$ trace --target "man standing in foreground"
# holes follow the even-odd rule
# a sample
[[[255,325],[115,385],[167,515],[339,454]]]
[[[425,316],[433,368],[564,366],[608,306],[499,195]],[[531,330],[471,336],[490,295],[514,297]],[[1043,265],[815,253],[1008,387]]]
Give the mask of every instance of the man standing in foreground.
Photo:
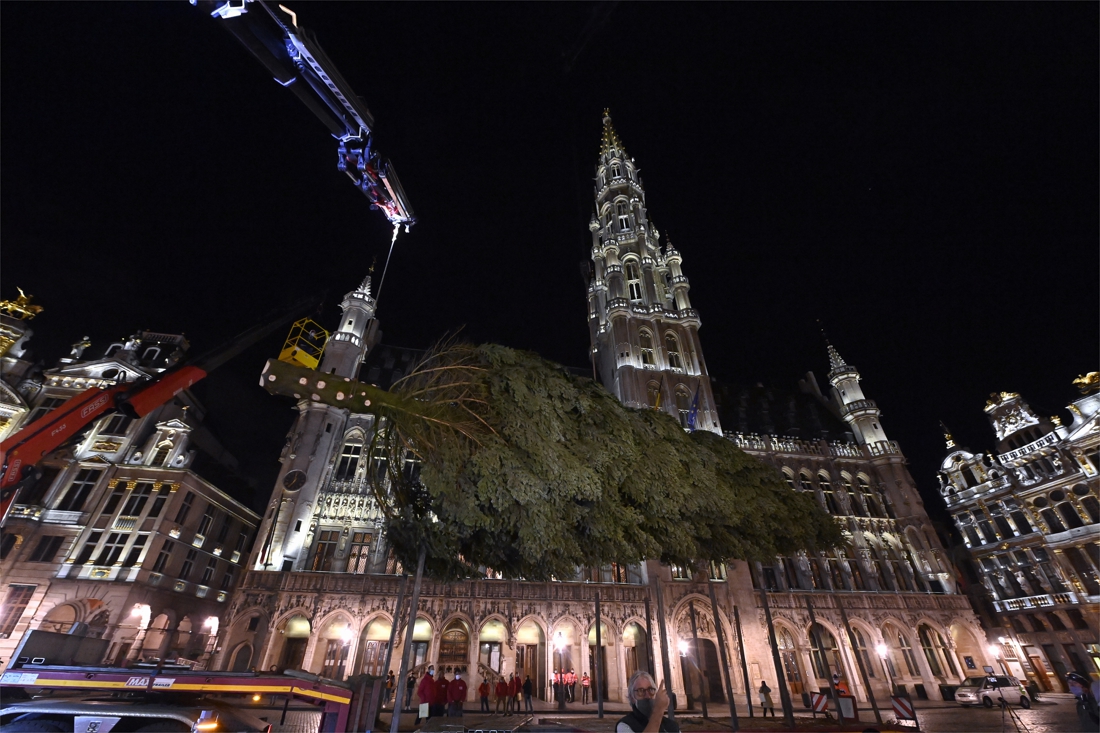
[[[463,704],[467,695],[467,685],[463,679],[460,671],[456,669],[454,680],[449,683],[448,690],[448,717],[462,717],[463,713]]]
[[[636,671],[629,680],[628,693],[632,711],[618,721],[615,733],[680,733],[679,724],[665,716],[669,705],[669,698],[662,682],[658,688],[651,674],[644,671]]]

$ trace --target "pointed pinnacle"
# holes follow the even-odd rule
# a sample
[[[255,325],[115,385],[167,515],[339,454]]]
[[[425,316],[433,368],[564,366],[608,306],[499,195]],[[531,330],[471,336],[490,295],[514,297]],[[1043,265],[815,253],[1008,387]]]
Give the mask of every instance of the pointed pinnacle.
[[[945,438],[946,442],[946,447],[950,449],[956,447],[956,444],[950,431],[944,423],[943,421],[940,421],[940,426]]]
[[[605,107],[603,119],[603,128],[601,140],[601,155],[606,155],[610,154],[612,150],[616,151],[621,157],[626,158],[626,153],[621,141],[612,123],[610,115],[609,109]]]

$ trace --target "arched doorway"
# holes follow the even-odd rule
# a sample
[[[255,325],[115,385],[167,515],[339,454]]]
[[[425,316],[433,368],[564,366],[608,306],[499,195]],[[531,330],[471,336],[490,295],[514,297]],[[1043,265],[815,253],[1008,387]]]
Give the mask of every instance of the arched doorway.
[[[553,652],[551,665],[555,673],[563,669],[576,668],[573,651],[577,643],[577,636],[576,631],[571,623],[563,623],[556,628],[552,634],[551,641]]]
[[[963,668],[963,676],[980,674],[984,655],[981,647],[970,630],[959,621],[950,626],[949,632],[954,642],[956,656]]]
[[[163,650],[167,651],[164,658],[178,658],[180,650],[175,646],[168,652],[168,640],[172,635],[169,629],[171,620],[167,613],[161,613],[151,620],[141,645],[141,651],[138,659],[160,658]]]
[[[470,656],[470,632],[465,622],[457,619],[446,626],[443,631],[441,637],[439,655],[437,663],[442,669],[449,669],[455,667],[464,667],[469,664]]]
[[[192,637],[192,622],[189,616],[185,616],[177,626],[171,650],[167,657],[177,659],[181,658],[188,659],[189,650]],[[144,647],[148,648],[151,646],[147,643]]]
[[[704,698],[709,702],[725,703],[719,659],[715,643],[709,639],[700,638],[696,641],[692,639],[686,640],[681,657],[681,665],[684,687],[689,699],[688,704],[691,710],[694,702]]]
[[[312,671],[325,678],[339,680],[343,680],[346,673],[351,641],[355,638],[355,633],[349,620],[342,616],[337,616],[324,624],[314,650],[311,663]]]
[[[411,649],[411,668],[414,669],[423,665],[427,664],[430,658],[430,646],[433,633],[433,628],[430,622],[422,618],[417,618],[414,624],[413,635],[413,639]]]
[[[603,700],[608,700],[609,681],[608,668],[608,647],[613,646],[613,640],[610,629],[606,623],[601,622],[600,629],[600,637],[601,647],[597,654],[596,637],[596,630],[594,624],[588,633],[589,661],[589,667],[587,671],[591,677],[592,693],[595,697],[596,683],[596,665],[599,664],[600,680],[600,689]],[[578,677],[584,675],[582,670]],[[567,672],[572,668],[566,667]]]
[[[525,680],[530,675],[537,696],[544,700],[548,699],[547,692],[546,661],[546,642],[545,635],[541,626],[533,620],[528,620],[520,626],[516,633],[516,663],[517,675],[521,670]]]
[[[923,624],[918,627],[918,636],[923,651],[934,676],[954,681],[958,676],[957,666],[940,633],[927,624]]]
[[[48,612],[39,627],[40,630],[61,633],[65,633],[69,632],[77,621],[78,617],[77,611],[72,605],[66,604],[56,606]]]
[[[384,618],[377,618],[370,622],[361,634],[355,667],[360,673],[375,676],[384,676],[388,670],[384,669],[387,654],[389,650],[389,642],[392,630],[392,625],[390,621]]]
[[[292,669],[301,669],[306,649],[312,630],[310,620],[303,616],[298,615],[284,621],[282,630],[284,642],[277,666],[279,670]]]
[[[490,619],[484,623],[479,632],[479,642],[478,659],[479,665],[497,675],[502,674],[502,649],[506,639],[506,629],[503,623],[498,619]],[[521,676],[532,673],[526,671],[525,649],[521,645],[517,645],[516,674]],[[484,669],[480,672],[484,675]]]
[[[780,656],[783,666],[785,680],[792,699],[806,695],[805,685],[799,658],[799,651],[795,643],[794,637],[789,630],[781,626],[776,626],[777,640]]]
[[[643,670],[653,673],[650,667],[648,638],[643,628],[637,622],[631,622],[624,628],[623,637],[624,668],[626,680],[629,680],[636,671]]]
[[[230,671],[237,672],[244,672],[249,670],[252,661],[253,651],[252,645],[246,642],[242,644],[235,650],[230,667]]]

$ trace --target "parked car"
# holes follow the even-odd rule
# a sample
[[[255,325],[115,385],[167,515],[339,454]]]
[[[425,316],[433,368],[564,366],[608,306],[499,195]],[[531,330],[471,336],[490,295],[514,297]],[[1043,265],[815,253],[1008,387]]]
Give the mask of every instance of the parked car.
[[[988,708],[1000,703],[1002,699],[1009,704],[1017,702],[1022,707],[1031,708],[1031,700],[1024,685],[1014,677],[989,675],[969,677],[963,683],[955,692],[955,701],[963,705],[972,705],[981,704]]]
[[[151,704],[135,699],[44,698],[30,701],[8,702],[0,706],[0,733],[60,733],[64,731],[96,731],[106,733],[123,731],[181,733],[228,733],[243,732],[270,733],[271,725],[225,702],[209,700],[196,700],[193,705]]]

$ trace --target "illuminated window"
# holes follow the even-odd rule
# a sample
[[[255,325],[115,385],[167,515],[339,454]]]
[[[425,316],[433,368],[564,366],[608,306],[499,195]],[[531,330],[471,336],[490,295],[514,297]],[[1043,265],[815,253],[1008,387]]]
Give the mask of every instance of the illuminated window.
[[[646,331],[641,331],[639,335],[639,340],[642,362],[644,366],[651,367],[655,366],[655,361],[653,343],[652,337],[650,333]]]
[[[359,437],[354,437],[346,441],[343,446],[337,467],[335,477],[338,480],[346,480],[354,478],[363,449],[363,440]]]
[[[339,537],[339,532],[335,530],[319,532],[318,539],[315,546],[315,552],[311,570],[314,571],[326,572],[332,570],[332,562],[335,557],[337,545]]]
[[[8,585],[8,592],[0,609],[0,637],[7,638],[11,635],[28,605],[37,585]]]
[[[167,466],[168,464],[169,455],[173,447],[171,443],[165,442],[158,447],[150,464],[148,465],[157,466]]]
[[[348,559],[347,572],[355,574],[365,574],[368,570],[372,535],[364,532],[354,532],[352,537]]]
[[[619,230],[624,231],[630,229],[630,225],[629,208],[627,203],[621,201],[616,203],[616,211],[618,222]]]
[[[669,367],[674,370],[679,371],[683,370],[680,348],[678,340],[675,335],[671,333],[667,333],[665,339],[665,345],[668,355]]]
[[[629,296],[632,301],[640,301],[643,297],[642,285],[637,263],[635,260],[629,260],[624,263],[626,276],[629,292]]]

